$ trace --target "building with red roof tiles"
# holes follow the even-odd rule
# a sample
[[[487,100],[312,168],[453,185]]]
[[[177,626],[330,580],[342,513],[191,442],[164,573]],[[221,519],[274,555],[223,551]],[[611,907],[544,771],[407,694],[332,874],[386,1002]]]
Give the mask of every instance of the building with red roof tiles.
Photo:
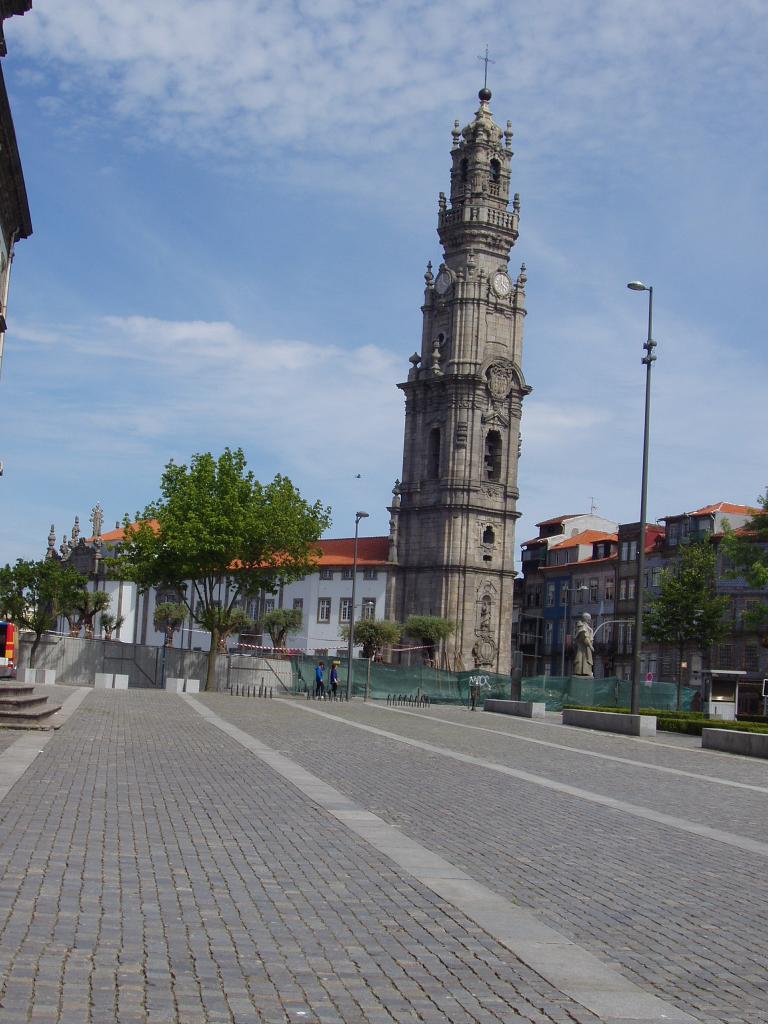
[[[250,601],[246,610],[254,622],[275,608],[301,609],[303,614],[302,628],[287,637],[289,649],[347,655],[341,628],[349,622],[354,558],[354,538],[327,538],[320,541],[316,570],[302,579],[283,586],[273,593],[261,593]],[[124,619],[115,634],[115,640],[158,647],[163,645],[164,633],[154,627],[154,610],[159,603],[178,601],[178,595],[160,587],[141,594],[131,582],[107,579],[104,560],[119,546],[124,537],[124,528],[118,523],[112,531],[101,532],[102,511],[97,505],[90,517],[94,532],[89,538],[82,537],[79,519],[75,519],[70,539],[65,536],[57,551],[54,528],[49,535],[47,557],[71,565],[90,579],[90,587],[113,594],[109,612]],[[386,618],[389,537],[358,537],[355,619]],[[187,649],[208,650],[210,636],[189,619],[182,628],[175,644]],[[233,646],[240,645],[246,650],[271,649],[270,636],[255,633],[232,639]],[[100,622],[97,618],[96,633],[100,633]]]

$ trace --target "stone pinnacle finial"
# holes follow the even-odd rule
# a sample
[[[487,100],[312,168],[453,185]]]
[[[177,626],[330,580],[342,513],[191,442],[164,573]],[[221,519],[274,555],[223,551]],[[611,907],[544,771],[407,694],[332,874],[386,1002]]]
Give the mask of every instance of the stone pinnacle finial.
[[[56,542],[55,526],[52,523],[49,532],[47,545],[48,547],[48,558],[52,555],[55,550]]]
[[[457,148],[459,146],[459,142],[461,134],[460,122],[457,118],[454,122],[454,127],[452,130],[453,144],[453,148]]]
[[[434,276],[432,272],[432,265],[431,261],[428,261],[427,268],[424,277],[427,287],[432,287],[434,280]]]

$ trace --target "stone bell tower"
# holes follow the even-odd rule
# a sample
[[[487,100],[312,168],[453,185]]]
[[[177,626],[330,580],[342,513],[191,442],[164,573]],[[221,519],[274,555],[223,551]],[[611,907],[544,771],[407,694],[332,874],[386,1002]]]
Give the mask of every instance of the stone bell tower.
[[[446,647],[450,669],[482,668],[503,674],[511,670],[511,633],[518,465],[522,398],[530,392],[522,374],[525,266],[513,281],[508,270],[510,251],[518,236],[520,197],[515,193],[509,210],[512,126],[503,131],[494,122],[489,106],[491,91],[483,87],[474,120],[461,130],[457,120],[452,135],[450,199],[440,192],[438,208],[438,233],[445,257],[435,276],[429,263],[426,271],[421,350],[411,355],[407,381],[398,385],[405,394],[405,423],[402,480],[395,485],[391,514],[390,560],[395,564],[391,574],[390,615],[401,622],[412,614],[438,615],[455,621],[457,630]]]

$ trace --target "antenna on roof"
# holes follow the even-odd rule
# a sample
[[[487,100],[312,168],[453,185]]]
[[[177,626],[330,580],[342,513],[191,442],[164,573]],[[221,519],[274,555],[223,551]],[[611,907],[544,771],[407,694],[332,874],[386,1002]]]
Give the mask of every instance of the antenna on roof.
[[[591,508],[590,509],[590,514],[594,514],[597,512],[598,508],[595,497],[590,495]]]

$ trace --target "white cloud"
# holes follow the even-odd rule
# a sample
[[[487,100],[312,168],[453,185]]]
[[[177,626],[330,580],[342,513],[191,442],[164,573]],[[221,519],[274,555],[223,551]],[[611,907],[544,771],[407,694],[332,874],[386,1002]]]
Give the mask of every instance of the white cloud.
[[[599,148],[635,137],[643,123],[658,122],[662,106],[708,105],[713,122],[726,110],[730,119],[754,117],[760,107],[738,86],[748,74],[754,86],[765,82],[765,21],[751,2],[732,2],[725,20],[720,5],[692,0],[646,0],[640,18],[633,0],[539,4],[525,11],[488,2],[440,5],[421,0],[398,0],[385,5],[368,3],[289,4],[274,2],[155,0],[95,0],[85,5],[43,4],[15,30],[19,45],[46,66],[69,69],[58,88],[68,90],[68,102],[97,109],[105,120],[114,115],[141,123],[146,130],[195,150],[228,148],[242,154],[278,148],[302,162],[308,155],[354,154],[366,160],[391,146],[393,134],[417,151],[450,106],[461,112],[481,81],[478,60],[492,17],[498,46],[490,80],[495,90],[515,99],[515,116],[534,126],[537,149],[578,136],[580,144]]]

